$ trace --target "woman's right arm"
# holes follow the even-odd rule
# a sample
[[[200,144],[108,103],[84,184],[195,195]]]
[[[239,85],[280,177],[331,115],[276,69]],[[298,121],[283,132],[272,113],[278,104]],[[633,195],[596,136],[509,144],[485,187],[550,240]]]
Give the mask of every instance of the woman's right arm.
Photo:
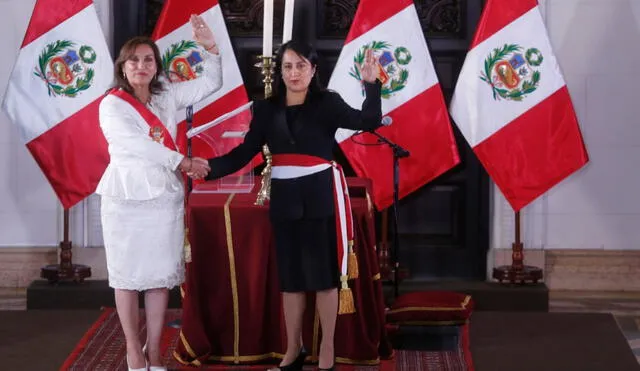
[[[218,157],[207,160],[211,169],[206,178],[210,180],[220,178],[233,173],[239,170],[243,167],[260,152],[262,146],[265,142],[265,139],[262,121],[265,119],[263,110],[261,107],[264,101],[254,103],[253,108],[252,117],[249,129],[245,136],[244,141],[239,145],[226,154]]]
[[[101,128],[109,145],[111,154],[117,154],[123,156],[130,156],[145,159],[166,167],[174,171],[181,163],[185,164],[184,155],[170,149],[152,139],[139,123],[135,117],[129,113],[118,104],[114,97],[107,96],[102,101],[99,108],[99,120]]]

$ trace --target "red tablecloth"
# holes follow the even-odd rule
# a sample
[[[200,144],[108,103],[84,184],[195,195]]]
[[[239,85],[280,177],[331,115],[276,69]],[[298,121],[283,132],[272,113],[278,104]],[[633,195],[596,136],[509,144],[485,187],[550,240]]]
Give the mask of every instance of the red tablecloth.
[[[181,362],[196,365],[213,362],[237,363],[252,363],[281,357],[286,348],[286,339],[280,294],[278,284],[275,250],[267,207],[254,205],[261,180],[257,179],[253,194],[223,194],[199,193],[197,186],[189,198],[188,214],[192,261],[187,264],[186,282],[183,286],[183,315],[180,342],[174,355]],[[384,326],[384,306],[375,245],[375,233],[371,203],[365,192],[354,190],[352,194],[365,194],[365,198],[352,196],[355,233],[355,250],[358,258],[360,277],[348,282],[354,293],[356,313],[338,316],[335,340],[337,363],[377,364],[382,359],[390,357],[392,352]],[[313,360],[317,360],[321,333],[313,295],[308,295],[304,327],[304,344]],[[363,180],[349,179],[351,185],[357,184],[363,190]]]

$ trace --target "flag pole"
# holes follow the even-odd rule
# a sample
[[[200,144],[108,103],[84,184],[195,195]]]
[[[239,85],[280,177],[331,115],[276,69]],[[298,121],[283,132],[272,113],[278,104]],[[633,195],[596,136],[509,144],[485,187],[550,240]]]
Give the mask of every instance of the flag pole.
[[[512,264],[497,267],[493,269],[493,278],[499,280],[499,282],[507,281],[510,283],[523,283],[531,282],[535,284],[543,278],[542,269],[537,267],[524,265],[524,250],[520,232],[521,227],[520,218],[520,210],[515,213],[515,241],[512,245]]]
[[[73,264],[72,261],[72,243],[69,239],[69,211],[66,207],[63,212],[63,241],[60,242],[60,263],[45,266],[41,268],[41,278],[47,279],[51,283],[55,283],[66,280],[71,280],[76,283],[82,283],[85,278],[91,277],[91,268],[85,265]]]

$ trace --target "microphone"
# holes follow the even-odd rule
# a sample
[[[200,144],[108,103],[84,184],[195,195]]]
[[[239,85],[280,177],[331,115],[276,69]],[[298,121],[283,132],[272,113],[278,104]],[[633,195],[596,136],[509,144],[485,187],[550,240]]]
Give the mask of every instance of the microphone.
[[[390,116],[383,116],[381,120],[381,126],[384,127],[389,126],[392,124],[393,120]],[[353,134],[356,135],[368,132],[371,133],[376,132],[374,131],[378,129],[376,127],[375,129],[359,130],[358,130]]]

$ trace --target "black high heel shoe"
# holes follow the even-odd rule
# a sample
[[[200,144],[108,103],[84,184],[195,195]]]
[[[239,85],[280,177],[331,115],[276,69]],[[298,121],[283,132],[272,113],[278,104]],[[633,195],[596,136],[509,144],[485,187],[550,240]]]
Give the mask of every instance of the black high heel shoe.
[[[299,354],[293,362],[287,365],[280,366],[276,367],[281,371],[302,371],[307,354],[306,350],[302,347]]]

